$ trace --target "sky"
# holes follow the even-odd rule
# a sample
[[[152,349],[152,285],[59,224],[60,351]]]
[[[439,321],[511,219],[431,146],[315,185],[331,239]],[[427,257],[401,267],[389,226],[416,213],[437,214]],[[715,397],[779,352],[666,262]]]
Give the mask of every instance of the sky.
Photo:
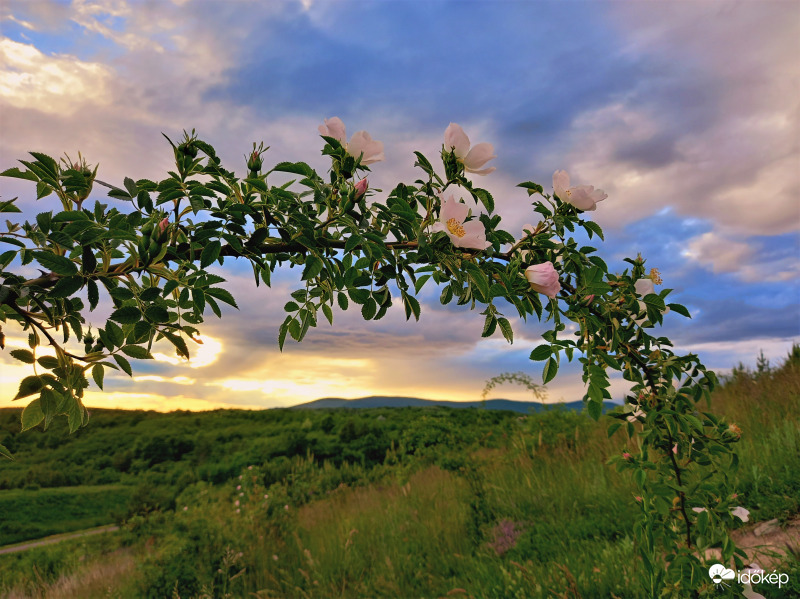
[[[410,1],[5,0],[0,6],[0,171],[14,166],[32,150],[57,156],[81,154],[99,167],[98,179],[119,185],[124,177],[163,179],[173,156],[161,132],[174,139],[192,128],[216,148],[227,169],[244,172],[244,155],[256,141],[270,146],[264,164],[303,160],[323,174],[329,169],[317,128],[325,118],[340,116],[350,133],[363,129],[384,143],[386,160],[372,165],[370,187],[385,190],[416,179],[413,150],[437,160],[448,123],[460,123],[472,141],[494,145],[496,172],[472,180],[492,193],[507,230],[518,236],[523,225],[538,220],[519,181],[536,180],[550,192],[553,171],[567,169],[574,184],[592,184],[609,194],[590,217],[604,228],[607,241],[597,249],[613,269],[623,269],[623,258],[639,253],[660,270],[671,299],[690,308],[692,320],[668,313],[663,328],[680,352],[695,352],[722,375],[738,362],[752,365],[760,348],[776,364],[800,338],[800,5],[793,1],[602,2]],[[210,315],[203,327],[204,343],[188,365],[165,353],[134,365],[135,377],[107,374],[105,393],[90,388],[85,399],[88,406],[166,410],[283,407],[319,398],[394,395],[454,400],[479,400],[486,380],[503,372],[523,372],[539,380],[543,363],[527,359],[546,326],[512,319],[516,338],[511,346],[498,335],[481,340],[483,317],[465,307],[440,306],[436,288],[423,289],[421,321],[407,322],[399,303],[379,322],[363,322],[359,313],[335,312],[333,327],[324,321],[299,344],[289,341],[279,353],[276,336],[290,292],[300,287],[298,269],[275,272],[272,288],[254,287],[249,265],[229,261],[210,270],[224,276],[241,309],[223,308],[223,320]],[[6,325],[7,347],[0,355],[0,406],[11,405],[19,379],[31,373],[7,354],[24,343],[23,333]],[[53,197],[35,201],[35,187],[24,181],[0,177],[0,197],[19,197],[26,218],[57,207]],[[548,401],[575,401],[583,395],[579,364],[572,363],[547,388]],[[498,386],[491,397],[533,399],[525,388]],[[102,326],[108,303],[86,317]],[[112,202],[97,185],[89,201]],[[611,386],[616,400],[622,400],[625,388],[619,379]]]

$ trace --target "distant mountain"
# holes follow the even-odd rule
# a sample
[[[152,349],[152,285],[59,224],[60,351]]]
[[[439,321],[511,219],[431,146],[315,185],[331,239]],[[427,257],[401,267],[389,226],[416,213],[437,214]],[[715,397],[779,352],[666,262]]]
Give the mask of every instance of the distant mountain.
[[[371,396],[357,399],[325,398],[294,406],[288,409],[327,409],[350,408],[372,408],[433,407],[468,408],[515,411],[524,414],[552,409],[565,409],[579,411],[584,408],[584,403],[580,401],[544,404],[540,402],[518,401],[503,399],[496,399],[481,401],[460,402],[439,400],[430,400],[408,397]],[[618,405],[610,402],[604,402],[604,412]]]

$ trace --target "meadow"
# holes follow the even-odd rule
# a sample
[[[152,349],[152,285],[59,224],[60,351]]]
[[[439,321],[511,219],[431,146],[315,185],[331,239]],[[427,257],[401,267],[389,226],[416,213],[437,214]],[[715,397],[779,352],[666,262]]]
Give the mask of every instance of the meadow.
[[[525,416],[510,412],[432,408],[381,409],[187,413],[93,411],[91,425],[70,436],[64,428],[18,434],[17,412],[2,412],[0,442],[13,449],[17,460],[0,464],[0,508],[3,514],[3,544],[31,537],[38,531],[67,531],[110,522],[122,523],[122,531],[2,556],[0,564],[3,597],[302,598],[365,597],[644,598],[636,582],[637,564],[632,537],[639,512],[632,482],[605,462],[634,444],[621,434],[608,439],[606,416],[597,423],[580,413],[555,409]],[[741,463],[735,481],[742,505],[750,510],[751,523],[774,519],[785,524],[800,513],[800,348],[796,347],[780,367],[737,368],[712,398],[712,407],[744,430],[736,449]],[[790,551],[773,565],[790,575],[791,583],[779,591],[768,585],[755,586],[767,599],[800,596],[800,559]],[[87,521],[86,506],[92,507],[99,518]]]

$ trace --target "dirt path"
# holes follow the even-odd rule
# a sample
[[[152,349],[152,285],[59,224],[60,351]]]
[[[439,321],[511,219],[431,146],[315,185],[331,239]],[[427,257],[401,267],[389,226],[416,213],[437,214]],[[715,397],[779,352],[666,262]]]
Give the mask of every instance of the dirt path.
[[[770,569],[792,550],[796,551],[800,550],[800,516],[794,516],[782,526],[777,519],[759,523],[734,531],[732,537],[738,547],[745,550],[750,561],[756,563],[764,569]],[[719,558],[720,554],[719,550],[711,550],[705,555]]]
[[[36,547],[60,542],[81,537],[116,531],[120,527],[115,525],[107,525],[99,527],[71,533],[66,533],[47,537],[0,548],[0,554],[14,553]]]

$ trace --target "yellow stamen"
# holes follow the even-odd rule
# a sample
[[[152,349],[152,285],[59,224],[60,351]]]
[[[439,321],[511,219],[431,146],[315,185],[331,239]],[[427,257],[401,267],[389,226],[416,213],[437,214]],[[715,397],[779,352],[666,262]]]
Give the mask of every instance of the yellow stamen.
[[[663,283],[659,270],[656,268],[652,268],[649,275],[651,279],[655,285],[659,285]]]
[[[446,222],[447,227],[450,232],[460,238],[465,236],[466,232],[461,224],[458,220],[454,218],[449,218]]]

